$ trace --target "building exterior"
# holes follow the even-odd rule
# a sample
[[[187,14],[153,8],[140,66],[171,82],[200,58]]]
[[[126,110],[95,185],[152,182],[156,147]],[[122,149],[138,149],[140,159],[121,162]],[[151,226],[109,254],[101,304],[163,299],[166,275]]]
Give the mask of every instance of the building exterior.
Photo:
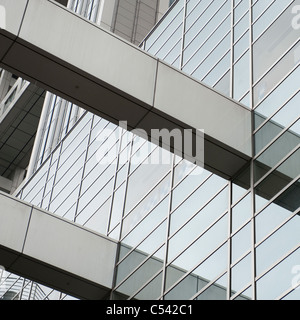
[[[9,189],[18,198],[113,239],[119,243],[119,251],[110,299],[219,300],[248,300],[299,299],[300,240],[299,233],[300,166],[299,149],[299,68],[300,54],[297,12],[298,1],[284,0],[269,1],[231,0],[224,1],[186,0],[171,1],[166,7],[159,7],[159,1],[125,1],[116,1],[116,6],[98,1],[69,1],[69,8],[134,43],[144,50],[214,89],[222,95],[240,102],[252,113],[251,159],[230,179],[196,165],[138,136],[55,95],[42,91],[34,91],[34,95],[44,100],[39,123],[36,127],[36,138],[29,149],[30,159],[12,179],[11,174],[3,177],[15,185]],[[31,297],[24,288],[29,288],[43,299],[73,298],[50,288],[11,275],[9,279],[14,278],[20,289],[11,289],[19,299]],[[15,79],[3,70],[2,88],[20,81],[19,86],[31,84]],[[17,188],[20,171],[27,174],[25,181]],[[162,157],[158,165],[149,161],[154,154]],[[160,12],[167,10],[168,5],[172,5],[160,21]],[[147,34],[158,20],[157,25]]]

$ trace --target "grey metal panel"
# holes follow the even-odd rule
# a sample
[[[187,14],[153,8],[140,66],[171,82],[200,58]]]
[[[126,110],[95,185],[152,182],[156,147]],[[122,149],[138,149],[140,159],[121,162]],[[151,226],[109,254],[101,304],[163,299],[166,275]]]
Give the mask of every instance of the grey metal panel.
[[[155,96],[155,108],[169,115],[174,118],[179,119],[184,123],[189,124],[192,128],[201,129],[205,129],[205,133],[219,141],[231,146],[242,153],[250,155],[251,153],[250,143],[251,135],[251,112],[243,107],[206,86],[180,72],[176,69],[160,61],[158,71]]]
[[[129,129],[158,129],[171,127],[201,129],[205,130],[205,139],[207,147],[205,151],[205,167],[227,178],[231,177],[247,163],[251,156],[251,111],[239,104],[167,65],[142,50],[93,24],[88,22],[49,0],[30,0],[19,36],[1,63],[2,66],[54,93],[114,123],[127,120]],[[226,157],[220,159],[225,151]],[[14,0],[16,7],[19,1]]]
[[[110,291],[112,287],[115,262],[118,244],[113,240],[82,227],[7,195],[0,193],[0,263],[9,271],[57,289],[61,291],[83,299],[103,299]]]
[[[12,250],[19,252],[22,252],[27,229],[29,221],[32,208],[31,206],[22,202],[16,200],[12,200],[12,198],[1,193],[0,194],[0,202],[1,206],[0,217],[0,242],[1,246],[8,247]]]
[[[67,271],[89,281],[100,284],[108,288],[112,288],[112,282],[114,271],[114,266],[116,255],[116,242],[89,231],[74,224],[68,222],[38,208],[33,208],[30,222],[24,246],[23,254],[36,259],[45,263]]]
[[[6,0],[2,0],[0,4],[5,10],[5,30],[12,34],[12,35],[17,36],[19,31],[28,1],[29,0],[20,0],[16,1]]]

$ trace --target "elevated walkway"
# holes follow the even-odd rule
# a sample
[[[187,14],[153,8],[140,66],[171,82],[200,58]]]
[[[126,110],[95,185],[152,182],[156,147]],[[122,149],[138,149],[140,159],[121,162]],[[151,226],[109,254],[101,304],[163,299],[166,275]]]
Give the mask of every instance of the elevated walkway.
[[[0,0],[0,6],[6,10],[6,28],[0,30],[0,66],[9,71],[89,111],[117,124],[121,121],[127,121],[128,130],[142,129],[147,132],[149,141],[151,138],[151,129],[185,129],[204,130],[204,159],[195,159],[205,168],[226,178],[231,178],[249,161],[251,154],[251,112],[246,107],[206,86],[120,38],[75,14],[56,2],[48,0]],[[163,147],[189,159],[195,154],[195,147],[187,154],[182,155],[171,142]]]
[[[40,209],[6,194],[0,192],[0,201],[1,205],[0,216],[0,264],[8,271],[66,293],[81,299],[97,300],[106,298],[112,288],[117,246],[117,242],[73,223],[48,212]]]

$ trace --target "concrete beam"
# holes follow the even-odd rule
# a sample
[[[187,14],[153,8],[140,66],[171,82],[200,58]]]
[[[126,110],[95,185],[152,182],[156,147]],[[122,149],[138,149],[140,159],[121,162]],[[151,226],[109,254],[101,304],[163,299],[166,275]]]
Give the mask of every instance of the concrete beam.
[[[48,0],[0,0],[0,4],[6,9],[6,28],[0,31],[0,66],[90,111],[116,124],[120,121],[127,121],[129,130],[139,128],[147,131],[149,141],[151,137],[151,129],[200,129],[205,131],[205,140],[204,167],[226,178],[234,176],[251,158],[251,111],[235,101],[226,97],[138,48],[96,25],[76,15],[56,2]]]
[[[112,287],[117,247],[117,242],[106,237],[91,231],[43,210],[0,192],[0,265],[4,266],[6,270],[29,279],[82,299],[103,299],[108,295]]]

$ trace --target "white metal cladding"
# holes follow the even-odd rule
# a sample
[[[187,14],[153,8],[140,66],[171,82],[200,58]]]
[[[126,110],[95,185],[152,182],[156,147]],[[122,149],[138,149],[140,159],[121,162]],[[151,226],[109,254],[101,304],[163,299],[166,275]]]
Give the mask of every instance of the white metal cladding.
[[[117,250],[117,242],[109,238],[86,229],[62,218],[5,194],[0,192],[1,209],[0,214],[0,265],[4,266],[6,270],[54,288],[61,291],[82,299],[103,299],[108,295],[112,288],[115,262]]]

